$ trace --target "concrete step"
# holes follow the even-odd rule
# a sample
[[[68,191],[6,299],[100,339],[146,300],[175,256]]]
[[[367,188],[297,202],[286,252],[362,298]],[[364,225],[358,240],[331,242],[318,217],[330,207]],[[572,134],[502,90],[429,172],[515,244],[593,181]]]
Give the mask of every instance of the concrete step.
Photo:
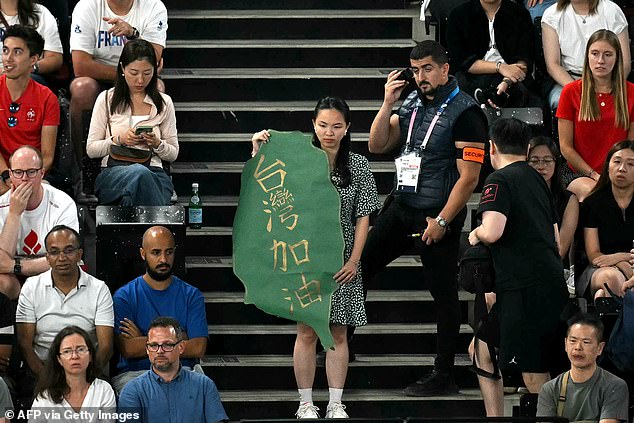
[[[325,95],[336,95],[347,100],[356,100],[381,98],[386,77],[394,68],[347,69],[333,68],[321,70],[294,68],[267,69],[255,68],[226,69],[222,68],[206,69],[187,68],[187,69],[167,69],[162,73],[168,92],[174,101],[229,101],[250,102],[263,100],[274,101],[286,101],[301,100],[314,102]]]
[[[242,324],[224,325],[209,325],[209,340],[207,353],[213,355],[220,355],[229,352],[238,355],[263,354],[291,354],[296,335],[296,326],[293,322],[285,324],[269,324],[247,325]],[[434,354],[436,350],[436,323],[371,323],[365,326],[357,328],[354,337],[354,352],[366,354]],[[467,324],[461,324],[457,350],[466,351],[473,334],[472,328]]]
[[[176,162],[171,165],[171,175],[180,174],[242,174],[245,162]],[[386,173],[393,174],[395,171],[395,167],[394,162],[390,161],[388,162],[370,162],[370,168],[373,173]]]
[[[171,174],[179,176],[173,180],[176,193],[184,193],[190,191],[193,182],[199,182],[200,192],[204,195],[232,195],[240,192],[241,179],[244,162],[176,162],[171,165]],[[395,168],[393,161],[387,162],[371,162],[370,166],[373,173],[378,192],[384,194],[388,193],[393,189]],[[250,155],[244,158],[250,158]]]
[[[311,131],[311,123],[316,100],[308,101],[263,101],[243,102],[239,101],[215,102],[209,101],[179,102],[175,103],[177,121],[184,132],[216,132],[253,133],[264,128],[268,128],[285,131],[290,130],[300,130],[306,132]],[[381,105],[382,100],[352,100],[348,102],[353,114],[354,128],[361,132],[368,132],[372,122]]]
[[[302,80],[317,79],[377,79],[384,80],[392,69],[388,68],[296,68],[234,68],[230,69],[224,68],[165,68],[161,74],[162,79],[166,80],[187,79],[217,79],[224,80],[245,79],[249,80],[254,79],[271,79],[277,81],[288,79],[298,79]]]
[[[197,256],[190,255],[186,256],[187,276],[186,280],[204,292],[244,292],[244,285],[233,273],[231,257],[213,256]],[[417,290],[424,289],[425,285],[421,271],[422,267],[419,257],[406,255],[398,258],[391,263],[369,283],[369,289],[394,290]],[[191,244],[196,245],[205,245],[205,237],[196,237],[188,236],[187,246],[188,250]],[[190,247],[199,252],[204,248],[211,248],[207,246],[198,248]],[[228,252],[232,251],[229,238],[229,247]],[[202,240],[194,244],[195,238]]]
[[[341,9],[329,8],[327,9],[238,9],[233,10],[221,9],[169,10],[169,17],[170,21],[181,19],[185,20],[216,19],[223,19],[240,20],[244,19],[259,20],[266,20],[273,19],[277,21],[281,20],[292,19],[339,20],[353,18],[363,19],[372,18],[413,18],[419,16],[420,11],[415,8],[399,9]]]
[[[430,292],[426,290],[369,290],[367,296],[366,303],[381,302],[414,302],[418,303],[423,302],[430,302],[434,300]],[[204,292],[203,295],[206,304],[239,304],[244,302],[244,293],[240,292]],[[459,297],[460,301],[474,301],[475,295],[464,291],[459,291]]]
[[[203,207],[203,226],[232,226],[235,213],[238,203],[238,197],[225,195],[221,196],[205,195],[201,195],[201,203]],[[189,200],[189,196],[179,195],[176,203],[188,208]],[[385,199],[385,195],[379,195],[379,201],[383,202]],[[200,189],[204,189],[202,185]]]
[[[308,38],[315,39],[336,37],[340,39],[359,38],[412,38],[412,23],[417,14],[415,9],[385,10],[322,10],[209,10],[191,10],[173,11],[169,13],[169,28],[171,37],[189,39],[205,38],[210,39],[281,39]],[[285,31],[278,31],[281,26]]]
[[[179,133],[179,162],[222,161],[242,161],[246,160],[250,157],[251,147],[251,138],[254,132],[244,133],[184,133]],[[367,144],[369,135],[367,132],[354,132],[351,134],[352,146],[351,151],[364,155],[371,161],[393,161],[392,154],[380,155],[369,153]],[[311,129],[302,127],[301,129],[310,130]],[[267,126],[258,128],[259,130]],[[301,128],[294,128],[297,130]]]
[[[241,101],[229,102],[200,101],[196,102],[175,102],[174,106],[177,112],[280,112],[313,112],[315,105],[315,101],[265,101],[245,102]],[[382,104],[382,100],[352,100],[347,102],[352,112],[359,111],[372,111],[377,112]]]
[[[201,362],[204,371],[223,390],[241,389],[245,380],[255,373],[259,376],[250,380],[250,389],[294,389],[296,384],[293,372],[293,359],[291,355],[223,355],[219,356],[206,356]],[[421,375],[431,371],[434,365],[434,355],[376,354],[356,354],[356,360],[350,363],[346,380],[346,391],[350,389],[401,389]],[[472,363],[467,354],[461,354],[456,357],[456,378],[461,381],[461,388],[478,388],[475,374],[468,369]],[[314,388],[319,389],[328,388],[322,359],[318,364]]]
[[[203,226],[232,226],[238,203],[238,196],[209,196],[203,195],[201,197],[203,209]],[[477,209],[479,201],[479,193],[474,193],[467,204],[468,211],[463,230],[467,232],[471,230],[472,219],[475,218],[475,213]],[[187,209],[189,201],[189,196],[178,196],[178,203]],[[386,197],[385,195],[379,194],[379,201],[383,203]]]
[[[232,269],[232,257],[215,257],[193,256],[186,256],[186,267],[188,270],[193,269],[202,269],[225,268]],[[422,266],[419,256],[402,256],[390,263],[387,267],[422,267]],[[194,231],[190,229],[189,231]]]
[[[266,50],[269,54],[271,49],[291,50],[296,49],[320,49],[324,48],[335,49],[341,49],[384,48],[411,48],[415,46],[415,42],[407,37],[400,39],[356,39],[352,40],[346,39],[294,39],[288,40],[266,39],[200,39],[194,40],[176,39],[168,40],[166,47],[170,49],[182,49],[186,50],[193,49],[207,49],[242,50],[259,49]]]
[[[424,323],[435,322],[437,318],[436,308],[432,297],[428,290],[373,290],[368,292],[368,297],[365,304],[368,321],[374,323]],[[283,319],[264,313],[251,304],[244,304],[244,293],[239,291],[230,291],[212,292],[208,291],[203,293],[205,297],[207,321],[210,325],[221,324],[277,324],[284,323]],[[462,322],[468,323],[469,301],[473,301],[473,295],[460,291]]]
[[[386,419],[398,417],[402,418],[420,416],[431,418],[465,417],[484,416],[485,414],[482,398],[478,389],[463,389],[456,395],[429,397],[405,397],[401,389],[345,389],[343,398],[348,414],[353,418],[379,418]],[[298,390],[225,390],[221,388],[220,392],[223,404],[231,419],[293,418],[298,406]],[[324,415],[329,392],[325,389],[315,389],[312,396],[320,410],[320,416]],[[505,396],[505,410],[509,409],[507,415],[519,404],[519,394]]]
[[[230,68],[259,67],[276,68],[301,67],[313,68],[318,67],[380,67],[405,66],[411,49],[415,44],[411,38],[377,39],[360,38],[340,40],[336,39],[322,39],[316,40],[294,39],[283,40],[269,39],[178,39],[174,38],[168,39],[166,52],[164,53],[166,67],[218,68]]]
[[[205,9],[232,10],[244,9],[245,10],[259,10],[272,9],[277,10],[310,9],[357,9],[361,11],[367,9],[386,9],[390,8],[399,9],[405,8],[409,2],[402,0],[366,0],[362,1],[354,0],[339,0],[335,1],[331,0],[215,0],[211,2],[208,0],[189,0],[185,2],[178,0],[165,0],[164,2],[168,10],[193,9]]]

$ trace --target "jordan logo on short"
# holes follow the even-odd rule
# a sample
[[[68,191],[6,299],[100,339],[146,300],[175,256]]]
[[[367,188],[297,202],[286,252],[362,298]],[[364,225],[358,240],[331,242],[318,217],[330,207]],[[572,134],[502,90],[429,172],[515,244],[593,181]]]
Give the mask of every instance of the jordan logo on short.
[[[515,359],[515,355],[509,362],[509,364],[513,364],[517,365],[518,364]]]
[[[24,240],[24,244],[23,249],[24,253],[28,255],[36,255],[42,247],[38,240],[38,236],[35,231],[31,230]]]

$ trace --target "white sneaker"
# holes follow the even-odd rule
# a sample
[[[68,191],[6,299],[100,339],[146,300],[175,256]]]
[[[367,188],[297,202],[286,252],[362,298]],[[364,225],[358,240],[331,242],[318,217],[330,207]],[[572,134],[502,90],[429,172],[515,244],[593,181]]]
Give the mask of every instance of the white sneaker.
[[[295,414],[298,419],[318,419],[319,417],[318,411],[319,409],[318,407],[310,403],[306,402],[301,404]]]
[[[333,403],[328,405],[326,414],[325,418],[349,418],[348,414],[345,411],[346,406],[339,402],[338,402]]]

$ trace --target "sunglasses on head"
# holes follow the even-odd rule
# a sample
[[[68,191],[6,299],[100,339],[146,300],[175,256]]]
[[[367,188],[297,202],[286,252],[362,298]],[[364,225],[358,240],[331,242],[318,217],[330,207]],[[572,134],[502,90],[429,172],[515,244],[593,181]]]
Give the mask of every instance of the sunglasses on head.
[[[17,102],[12,102],[9,106],[9,111],[12,115],[8,117],[7,121],[7,125],[11,128],[16,126],[18,123],[18,119],[15,115],[20,109],[20,104],[16,103]]]

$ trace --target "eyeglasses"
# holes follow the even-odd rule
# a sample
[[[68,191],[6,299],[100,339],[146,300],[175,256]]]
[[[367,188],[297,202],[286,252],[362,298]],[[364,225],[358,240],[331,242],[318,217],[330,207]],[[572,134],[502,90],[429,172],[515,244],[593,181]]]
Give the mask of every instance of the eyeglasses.
[[[147,350],[151,352],[158,352],[159,348],[161,348],[165,352],[170,352],[174,350],[175,346],[179,344],[182,341],[179,341],[175,343],[166,343],[162,344],[154,343],[147,343],[146,346]]]
[[[67,247],[61,250],[56,249],[52,249],[49,251],[47,251],[47,254],[51,256],[56,257],[62,254],[62,253],[67,257],[75,253],[79,248],[80,247]]]
[[[9,107],[9,111],[12,115],[8,117],[7,122],[7,123],[10,128],[15,127],[18,123],[18,119],[15,115],[20,109],[20,104],[16,103],[17,102],[12,102]]]
[[[36,176],[37,174],[42,168],[33,168],[29,169],[11,169],[11,171],[12,175],[16,178],[21,179],[26,175],[27,177],[32,178]]]
[[[75,349],[65,349],[61,351],[60,350],[59,356],[66,359],[70,358],[75,354],[78,356],[82,356],[87,354],[88,352],[89,354],[89,348],[86,346],[80,346]]]
[[[536,166],[540,165],[549,166],[555,163],[555,159],[551,157],[546,157],[542,159],[534,158],[529,159],[528,161],[531,166]]]

